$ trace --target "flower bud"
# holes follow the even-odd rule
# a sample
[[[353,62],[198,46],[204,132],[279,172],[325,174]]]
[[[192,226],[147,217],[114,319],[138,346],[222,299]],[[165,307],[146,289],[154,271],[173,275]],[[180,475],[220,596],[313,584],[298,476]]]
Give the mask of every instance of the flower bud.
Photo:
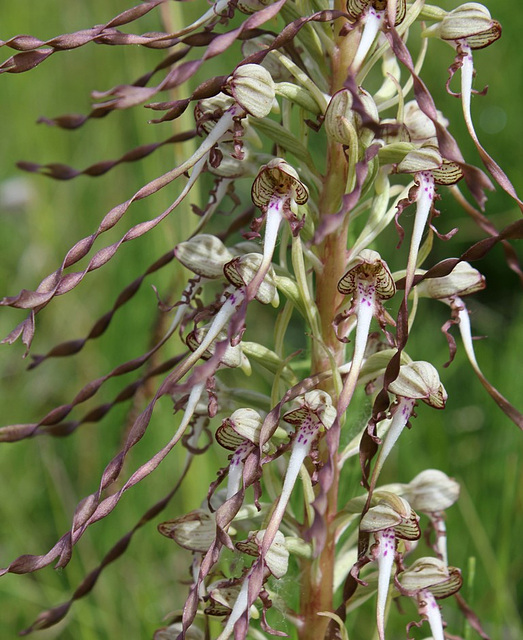
[[[223,420],[221,425],[216,432],[216,439],[220,445],[229,450],[235,450],[246,440],[256,445],[259,445],[260,431],[263,423],[263,419],[258,412],[250,408],[242,408],[236,410],[230,417]]]
[[[253,183],[251,194],[254,204],[260,208],[262,208],[269,204],[270,200],[279,194],[283,197],[289,196],[298,204],[303,204],[307,201],[309,196],[307,187],[301,181],[298,174],[292,166],[284,160],[280,158],[275,158],[267,164],[261,167]]]
[[[465,40],[470,49],[481,49],[491,44],[501,37],[501,25],[497,21],[492,19],[488,9],[479,3],[466,3],[450,12],[438,23],[425,30],[422,35],[438,37],[446,41],[454,41]]]
[[[162,523],[158,525],[158,531],[163,535],[174,540],[179,546],[192,551],[204,553],[208,550],[214,540],[216,531],[216,526],[214,518],[209,512],[202,509],[198,509],[177,518]]]
[[[255,117],[260,118],[267,116],[270,112],[275,98],[275,89],[273,80],[269,72],[262,65],[253,64],[240,65],[227,80],[227,85],[236,102],[249,114]]]
[[[347,89],[343,89],[333,94],[326,111],[324,125],[328,137],[337,142],[342,144],[349,145],[352,140],[351,133],[354,129],[354,115],[352,111],[352,95]]]
[[[417,475],[404,489],[403,494],[413,508],[424,513],[430,513],[443,511],[455,503],[459,497],[460,487],[458,483],[443,472],[435,469],[428,469]]]
[[[423,590],[429,590],[437,599],[447,597],[457,592],[461,587],[462,583],[462,579],[460,570],[454,567],[447,567],[444,562],[437,558],[429,557],[424,557],[418,559],[408,568],[397,577],[402,587],[411,592],[417,593]]]
[[[440,409],[444,408],[447,398],[447,394],[443,386],[440,381],[438,372],[432,364],[424,361],[416,361],[411,363],[400,366],[399,376],[389,385],[388,390],[398,396],[406,398],[416,399],[420,399],[435,408]]]
[[[235,258],[224,265],[223,271],[227,279],[237,288],[245,287],[252,281],[259,270],[262,260],[262,254],[250,253],[239,257]],[[263,304],[275,303],[278,299],[278,295],[274,279],[274,270],[270,268],[254,297]]]
[[[450,274],[439,278],[428,278],[419,283],[416,287],[419,295],[436,299],[445,299],[457,296],[462,297],[484,289],[486,285],[484,276],[467,262],[459,262],[454,268]]]
[[[184,242],[179,243],[174,250],[174,254],[183,266],[200,276],[211,279],[223,277],[223,268],[225,264],[233,258],[233,256],[218,237],[210,234],[199,234]]]
[[[374,281],[377,295],[383,300],[391,298],[395,293],[396,289],[394,280],[386,264],[382,259],[378,252],[368,249],[364,249],[360,253],[349,265],[349,269],[341,279],[338,284],[338,291],[345,295],[351,295],[355,293],[359,281]]]

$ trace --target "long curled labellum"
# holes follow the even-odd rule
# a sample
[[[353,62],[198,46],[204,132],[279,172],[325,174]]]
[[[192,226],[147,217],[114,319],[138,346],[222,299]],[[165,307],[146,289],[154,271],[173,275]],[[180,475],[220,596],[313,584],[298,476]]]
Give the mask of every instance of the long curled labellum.
[[[394,280],[387,266],[381,259],[379,253],[373,250],[365,249],[356,257],[349,269],[341,279],[338,284],[338,291],[345,295],[352,295],[355,291],[357,287],[357,282],[362,280],[371,281],[375,281],[376,292],[381,299],[389,299],[395,294],[396,288]]]
[[[292,166],[284,160],[280,158],[275,158],[262,167],[259,172],[253,183],[251,194],[254,204],[260,208],[267,206],[271,200],[278,194],[282,196],[290,195],[297,204],[304,204],[308,199],[309,195],[307,187],[301,181],[298,174]]]
[[[347,0],[347,12],[349,15],[349,20],[353,22],[357,21],[368,8],[373,7],[378,12],[386,11],[390,0]],[[404,19],[406,14],[406,0],[397,0],[396,5],[396,14],[394,26],[398,26]]]

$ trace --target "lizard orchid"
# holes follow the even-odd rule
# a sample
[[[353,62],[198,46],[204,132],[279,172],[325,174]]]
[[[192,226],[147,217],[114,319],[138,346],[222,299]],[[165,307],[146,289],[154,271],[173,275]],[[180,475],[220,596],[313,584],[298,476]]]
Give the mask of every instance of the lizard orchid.
[[[377,252],[366,248],[349,264],[349,268],[338,284],[338,292],[351,297],[351,304],[349,309],[340,314],[336,320],[338,326],[353,315],[357,322],[353,356],[351,366],[345,381],[338,406],[338,411],[340,415],[346,410],[352,397],[363,361],[372,318],[376,317],[383,331],[387,323],[395,323],[383,306],[383,301],[390,299],[395,293],[396,289],[394,281],[388,267]],[[342,336],[342,340],[346,341],[346,337]]]

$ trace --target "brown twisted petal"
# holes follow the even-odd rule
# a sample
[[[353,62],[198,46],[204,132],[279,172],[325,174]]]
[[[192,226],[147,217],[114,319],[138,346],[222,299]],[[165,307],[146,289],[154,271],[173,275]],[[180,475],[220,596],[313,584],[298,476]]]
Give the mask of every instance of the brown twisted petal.
[[[347,12],[349,15],[349,20],[353,22],[357,21],[368,7],[372,6],[377,11],[385,11],[388,7],[390,0],[347,0]],[[406,0],[396,0],[396,11],[395,26],[399,25],[404,20],[406,13]]]
[[[373,250],[365,249],[356,257],[349,269],[341,279],[338,284],[338,291],[345,295],[350,295],[354,293],[356,286],[358,280],[375,280],[376,291],[381,299],[389,299],[395,294],[396,288],[394,280],[386,264],[381,258],[379,253]]]
[[[284,160],[280,158],[275,158],[267,164],[262,166],[255,179],[251,191],[251,196],[254,204],[260,208],[267,205],[271,199],[276,193],[282,196],[291,195],[298,205],[307,202],[309,196],[307,187],[300,180],[298,174],[292,166]]]

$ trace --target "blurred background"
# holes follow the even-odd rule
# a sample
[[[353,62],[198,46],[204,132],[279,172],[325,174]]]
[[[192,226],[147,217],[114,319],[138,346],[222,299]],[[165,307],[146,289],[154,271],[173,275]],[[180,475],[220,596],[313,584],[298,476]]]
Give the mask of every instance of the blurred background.
[[[15,295],[23,288],[34,289],[44,276],[54,271],[75,241],[93,232],[107,211],[190,154],[192,142],[175,149],[167,144],[141,162],[118,166],[104,176],[61,182],[18,170],[15,162],[62,163],[82,169],[97,161],[117,158],[135,146],[161,141],[192,126],[190,117],[159,125],[148,124],[154,112],[139,107],[88,122],[75,132],[37,123],[38,118],[90,111],[90,91],[103,91],[138,78],[163,60],[163,52],[136,47],[104,47],[91,44],[69,52],[56,54],[28,73],[0,76],[0,121],[3,125],[0,152],[0,294]],[[419,415],[388,463],[383,480],[406,482],[428,466],[442,469],[461,483],[463,495],[448,515],[450,562],[465,572],[464,594],[493,639],[516,640],[522,636],[523,566],[520,539],[523,522],[522,435],[488,397],[468,365],[458,340],[457,358],[448,369],[441,369],[448,358],[446,339],[439,330],[449,314],[443,304],[421,305],[423,335],[414,334],[408,354],[435,364],[451,397],[443,414],[420,406]],[[102,421],[84,425],[68,438],[41,437],[0,447],[0,566],[4,566],[23,553],[44,554],[68,528],[78,500],[96,490],[101,472],[120,446],[128,425],[157,387],[153,379],[134,400],[116,405]],[[157,534],[154,524],[197,507],[225,456],[199,465],[164,515],[137,532],[125,556],[105,571],[92,594],[76,603],[62,623],[37,635],[43,639],[107,640],[118,638],[150,638],[164,616],[184,604],[190,554],[180,557],[173,543]],[[160,298],[173,303],[183,284],[183,270],[173,263],[146,279],[131,302],[119,310],[107,332],[73,357],[49,360],[29,372],[22,343],[0,346],[0,401],[2,425],[36,422],[52,409],[71,400],[86,383],[146,351],[166,321],[157,309],[156,286]],[[0,581],[0,637],[13,638],[43,610],[67,600],[84,576],[98,564],[111,546],[138,522],[143,513],[175,485],[185,452],[175,450],[153,475],[127,493],[109,519],[97,523],[84,536],[66,569],[54,572],[51,566],[31,576],[5,575]],[[93,272],[69,295],[55,299],[39,316],[31,354],[43,354],[60,342],[85,337],[97,319],[112,307],[119,292],[189,233],[196,220],[187,202],[158,229],[124,246],[102,271]],[[481,142],[507,173],[519,193],[523,193],[523,121],[521,114],[523,58],[520,54],[523,15],[509,2],[486,3],[504,28],[503,38],[492,47],[475,53],[477,89],[489,84],[488,94],[473,99],[473,115]],[[486,338],[475,342],[478,359],[487,377],[521,410],[523,336],[520,285],[498,246],[477,266],[487,278],[487,289],[470,301],[474,334]],[[47,0],[43,2],[0,0],[2,40],[24,33],[46,38],[105,22],[129,6],[128,0]],[[422,74],[469,162],[481,164],[463,123],[460,102],[445,92],[446,69],[452,62],[452,49],[439,42],[431,42]],[[174,428],[171,402],[159,402],[146,436],[128,457],[124,478],[166,443]],[[132,207],[116,229],[102,236],[97,248],[115,241],[134,223],[154,217],[171,203],[179,187],[171,186]],[[453,256],[484,236],[450,197],[443,196],[438,229],[444,232],[459,226]],[[132,32],[156,31],[200,14],[201,3],[169,3],[129,27]],[[509,197],[499,189],[488,197],[487,216],[500,229],[522,215]],[[109,380],[96,397],[70,414],[77,420],[93,407],[111,400],[140,373]],[[0,334],[3,338],[25,317],[22,311],[1,309]],[[204,77],[226,73],[239,61],[239,51],[231,49],[225,70],[216,59],[206,66]],[[453,633],[464,627],[452,604],[443,605]],[[372,607],[358,614],[357,628],[371,630]],[[448,248],[436,241],[431,263],[448,255]],[[358,492],[357,469],[347,492]],[[207,197],[193,192],[191,202],[201,205]],[[396,637],[402,637],[405,620],[400,619]],[[167,348],[166,356],[176,353],[175,343]],[[2,61],[13,52],[3,47]],[[459,3],[441,2],[446,10]],[[373,637],[367,630],[355,639]],[[397,242],[392,228],[389,242]]]

